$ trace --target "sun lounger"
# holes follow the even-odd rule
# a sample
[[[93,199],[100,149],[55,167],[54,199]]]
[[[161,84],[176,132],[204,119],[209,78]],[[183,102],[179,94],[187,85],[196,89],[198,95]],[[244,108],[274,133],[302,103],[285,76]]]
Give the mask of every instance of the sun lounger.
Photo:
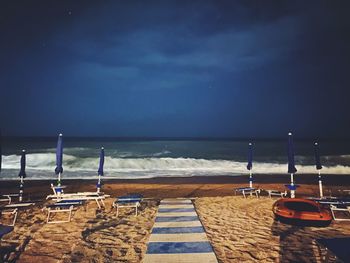
[[[8,202],[8,204],[11,204],[13,196],[14,197],[19,197],[19,194],[5,194],[1,196],[0,201],[1,202]]]
[[[99,210],[100,209],[105,206],[104,199],[110,197],[110,195],[107,195],[103,193],[93,192],[87,192],[67,193],[60,193],[55,190],[57,190],[51,183],[51,187],[54,193],[53,195],[49,195],[45,198],[47,199],[60,200],[83,200],[85,201],[94,200],[98,206]]]
[[[321,204],[330,205],[350,205],[350,198],[331,197],[326,197],[324,198],[308,198],[310,199],[317,202]]]
[[[0,199],[0,202],[7,202],[9,205],[11,202],[11,198],[5,195],[2,195]]]
[[[48,211],[47,219],[47,223],[61,223],[70,222],[71,220],[72,212],[74,208],[75,207],[76,207],[83,204],[83,200],[62,200],[53,204],[46,206],[47,211]],[[65,220],[51,220],[50,215],[54,214],[58,214],[56,213],[66,213],[68,214],[68,218]]]
[[[8,225],[10,226],[14,226],[17,218],[18,213],[18,209],[16,208],[14,209],[9,210],[1,211],[1,215],[10,215],[8,216],[13,217],[12,223]]]
[[[248,195],[252,196],[254,193],[258,199],[259,197],[259,193],[260,195],[261,190],[259,189],[248,187],[243,187],[241,188],[235,188],[235,190],[234,188],[235,194],[240,193],[242,194],[245,199],[247,196]]]
[[[47,199],[51,198],[52,199],[57,201],[76,200],[91,201],[91,200],[95,201],[99,209],[100,209],[103,207],[105,207],[104,199],[106,198],[106,195],[97,195],[99,194],[91,195],[85,195],[87,196],[81,195],[67,195],[65,194],[58,197],[56,196],[48,196]],[[108,194],[107,197],[109,197]]]
[[[341,221],[350,221],[350,203],[349,205],[343,204],[331,204],[330,207],[331,212],[334,220]],[[346,215],[344,216],[348,216],[349,217],[343,218],[337,217],[336,214],[338,212],[342,212]]]
[[[55,186],[52,184],[51,183],[51,188],[54,196],[67,195],[85,196],[88,195],[95,195],[100,194],[98,195],[103,195],[103,193],[102,192],[98,193],[97,191],[91,192],[82,192],[68,193],[64,193],[63,189],[67,187],[65,186]]]
[[[8,226],[0,224],[0,240],[1,240],[3,236],[13,231],[14,227],[13,229],[13,226]]]
[[[238,192],[240,194],[241,194],[243,190],[248,190],[253,188],[249,187],[241,187],[239,188],[234,188],[234,192],[236,196]]]
[[[142,200],[143,196],[138,194],[134,194],[132,195],[127,195],[116,198],[118,199],[113,203],[113,207],[116,208],[117,208],[117,217],[119,214],[119,209],[122,208],[135,208],[135,215],[137,216],[138,211],[138,207],[139,207]]]
[[[4,215],[8,215],[13,216],[13,220],[11,225],[10,223],[10,226],[14,226],[15,225],[19,210],[27,209],[29,207],[35,204],[36,203],[30,202],[22,202],[24,203],[10,204],[6,205],[2,207],[1,208],[1,214]]]
[[[272,196],[282,197],[280,198],[282,198],[287,196],[287,191],[283,192],[276,190],[265,190],[267,191],[270,198],[272,198]]]

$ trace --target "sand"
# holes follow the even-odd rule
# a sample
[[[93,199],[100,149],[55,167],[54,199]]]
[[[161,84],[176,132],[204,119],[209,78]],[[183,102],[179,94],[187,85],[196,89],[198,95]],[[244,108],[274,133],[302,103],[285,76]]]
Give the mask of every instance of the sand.
[[[221,262],[320,262],[320,252],[315,242],[315,238],[350,236],[350,222],[333,222],[330,226],[321,228],[293,226],[275,222],[271,208],[275,200],[267,197],[245,199],[241,196],[234,196],[232,188],[245,185],[245,177],[233,179],[228,177],[204,178],[170,178],[133,181],[127,180],[106,181],[103,190],[113,197],[127,193],[139,192],[149,199],[143,201],[139,215],[135,216],[132,210],[124,209],[118,217],[112,206],[113,198],[106,199],[106,208],[99,210],[93,201],[75,211],[71,222],[62,224],[46,224],[46,217],[44,197],[50,193],[49,181],[34,181],[26,182],[26,199],[41,200],[36,206],[20,213],[14,231],[6,236],[1,243],[1,254],[10,262],[141,262],[147,248],[147,244],[160,200],[166,197],[192,197],[197,211],[220,263]],[[94,191],[94,181],[67,180],[63,182],[68,185],[66,192],[75,191]],[[261,179],[257,182],[262,189],[285,189],[280,181],[287,181],[285,175]],[[334,180],[328,179],[325,191],[340,194],[339,189],[350,189],[348,178],[342,183],[342,177],[334,177]],[[317,194],[317,185],[307,184],[315,178],[310,176],[302,181],[296,196]],[[17,190],[17,182],[1,182],[0,193],[9,193]],[[6,219],[3,215],[2,220]]]
[[[276,199],[264,198],[250,198],[244,199],[239,196],[228,196],[224,197],[205,197],[196,199],[195,206],[204,225],[209,239],[220,262],[320,262],[320,253],[314,240],[317,238],[350,237],[350,222],[333,222],[330,226],[321,228],[317,227],[304,227],[287,225],[274,220],[273,214],[271,208]]]

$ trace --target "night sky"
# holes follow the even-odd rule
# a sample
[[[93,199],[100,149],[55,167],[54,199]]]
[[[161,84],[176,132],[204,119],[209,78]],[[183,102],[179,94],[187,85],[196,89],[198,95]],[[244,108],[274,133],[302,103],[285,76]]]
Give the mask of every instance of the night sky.
[[[2,134],[10,136],[54,136],[61,132],[68,136],[223,137],[285,137],[290,130],[300,137],[350,137],[350,113],[349,108],[350,86],[350,1],[235,1],[231,0],[195,1],[132,1],[23,1],[7,0],[0,3],[0,113]]]

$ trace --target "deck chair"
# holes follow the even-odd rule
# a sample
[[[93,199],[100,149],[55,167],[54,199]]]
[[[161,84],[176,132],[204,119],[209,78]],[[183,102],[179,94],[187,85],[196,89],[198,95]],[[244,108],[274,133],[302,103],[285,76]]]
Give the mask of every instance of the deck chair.
[[[11,202],[11,197],[10,197],[7,195],[2,195],[0,199],[0,202],[7,202],[9,205]]]
[[[86,201],[93,200],[95,201],[99,209],[100,209],[105,206],[104,199],[110,197],[110,195],[107,195],[103,193],[93,192],[86,192],[66,193],[61,193],[63,192],[58,193],[56,188],[51,183],[51,187],[54,193],[53,195],[49,195],[45,198],[47,199],[51,199],[59,201],[60,200],[82,200]]]
[[[235,188],[234,191],[236,196],[237,193],[241,193],[245,199],[247,196],[248,195],[252,196],[254,193],[258,199],[261,191],[261,189],[254,188],[248,187],[242,187],[240,188]]]
[[[331,204],[330,207],[331,212],[334,220],[341,221],[350,221],[350,205],[344,204]],[[346,218],[340,218],[336,216],[337,211],[338,212],[342,212],[349,217]]]
[[[51,188],[54,196],[69,195],[83,196],[90,195],[96,195],[98,194],[103,195],[103,193],[98,193],[97,191],[91,192],[82,192],[68,193],[64,193],[63,189],[63,185],[62,187],[53,186],[55,185],[51,184]]]
[[[19,194],[3,194],[5,195],[1,195],[0,202],[8,202],[8,204],[11,204],[13,198],[15,197],[19,197]]]
[[[312,198],[307,198],[310,199],[321,204],[328,205],[349,205],[350,207],[350,200],[349,198],[333,197],[316,198],[310,197]]]
[[[281,192],[283,191],[273,190],[265,190],[268,192],[269,198],[272,198],[272,196],[275,196],[283,198],[287,196],[287,191]]]
[[[112,206],[117,209],[117,217],[119,214],[119,209],[122,208],[135,208],[135,216],[137,216],[138,212],[138,208],[143,198],[143,196],[139,194],[130,194],[128,195],[117,197],[116,202],[115,200]]]
[[[13,217],[12,224],[11,222],[10,226],[14,226],[15,225],[19,210],[23,210],[28,208],[33,205],[35,205],[35,203],[31,202],[22,202],[24,203],[10,204],[6,205],[2,207],[1,208],[1,214],[4,215],[9,215]]]
[[[71,220],[73,209],[83,204],[84,200],[62,200],[50,205],[45,206],[47,211],[48,211],[47,218],[47,223],[61,223],[70,222]],[[66,220],[51,220],[52,217],[49,216],[53,215],[58,213],[66,213],[68,216]]]

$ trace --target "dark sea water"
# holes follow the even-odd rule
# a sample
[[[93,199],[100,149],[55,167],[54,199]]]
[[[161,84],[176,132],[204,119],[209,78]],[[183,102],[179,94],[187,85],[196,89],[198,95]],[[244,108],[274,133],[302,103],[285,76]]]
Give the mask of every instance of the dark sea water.
[[[96,178],[99,160],[99,154],[101,145],[105,148],[105,178],[143,178],[181,176],[216,175],[236,175],[247,174],[246,165],[248,146],[249,140],[155,140],[126,140],[107,138],[64,138],[64,152],[63,163],[64,169],[63,178]],[[26,148],[27,154],[27,179],[55,178],[54,170],[55,166],[55,150],[57,138],[8,138],[3,140],[2,149],[2,168],[0,179],[17,179],[20,166],[19,162],[21,150]],[[252,140],[254,152],[253,157],[253,174],[260,174],[287,173],[287,140]],[[321,158],[323,166],[322,173],[327,174],[350,174],[350,141],[319,141]],[[296,166],[299,173],[315,173],[313,141],[303,140],[294,140]]]

